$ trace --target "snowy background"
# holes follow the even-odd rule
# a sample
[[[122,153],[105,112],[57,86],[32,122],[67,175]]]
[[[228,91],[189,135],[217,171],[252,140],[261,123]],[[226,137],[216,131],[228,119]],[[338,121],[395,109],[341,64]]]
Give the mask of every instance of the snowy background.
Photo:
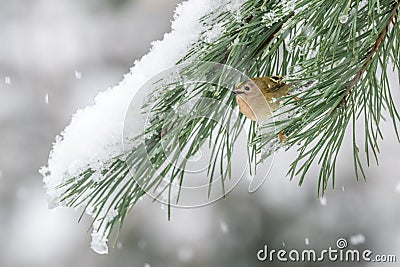
[[[70,209],[48,210],[41,176],[37,173],[39,167],[46,164],[49,151],[56,135],[67,125],[76,109],[91,104],[98,91],[117,84],[137,59],[147,53],[151,41],[161,39],[164,33],[170,31],[170,23],[177,0],[116,0],[112,1],[100,0],[76,1],[58,0],[26,1],[18,0],[10,1],[0,0],[0,253],[0,267],[37,266],[134,266],[265,266],[257,262],[256,252],[266,244],[273,248],[315,248],[324,249],[335,244],[337,239],[343,237],[353,241],[354,247],[370,249],[379,254],[397,254],[400,261],[400,212],[398,204],[400,200],[400,146],[396,143],[390,124],[382,125],[385,140],[382,144],[380,166],[368,169],[368,182],[356,182],[353,175],[351,150],[344,145],[335,190],[329,190],[325,199],[319,201],[316,196],[316,173],[310,173],[303,187],[298,187],[295,181],[290,182],[285,176],[288,164],[293,157],[291,153],[280,153],[277,157],[272,174],[259,192],[251,195],[247,193],[247,185],[244,181],[227,199],[207,207],[191,210],[173,209],[171,222],[167,220],[166,212],[157,204],[145,199],[130,214],[117,242],[108,255],[100,256],[90,249],[89,218],[85,217],[81,223],[76,223],[81,212]],[[393,75],[393,87],[399,97],[399,86]],[[325,263],[311,266],[329,266]]]

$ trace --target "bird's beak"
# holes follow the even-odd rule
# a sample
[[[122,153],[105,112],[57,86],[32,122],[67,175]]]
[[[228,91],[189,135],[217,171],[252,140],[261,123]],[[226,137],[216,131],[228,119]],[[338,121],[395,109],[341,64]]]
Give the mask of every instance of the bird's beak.
[[[244,92],[238,89],[235,89],[231,92],[236,95],[243,94]]]

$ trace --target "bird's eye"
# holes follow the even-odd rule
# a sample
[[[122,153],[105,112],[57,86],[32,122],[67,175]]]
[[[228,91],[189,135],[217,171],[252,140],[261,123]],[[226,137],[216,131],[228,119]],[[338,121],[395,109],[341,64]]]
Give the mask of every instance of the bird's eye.
[[[244,88],[247,92],[248,90],[249,92],[250,88],[249,86],[245,86]]]

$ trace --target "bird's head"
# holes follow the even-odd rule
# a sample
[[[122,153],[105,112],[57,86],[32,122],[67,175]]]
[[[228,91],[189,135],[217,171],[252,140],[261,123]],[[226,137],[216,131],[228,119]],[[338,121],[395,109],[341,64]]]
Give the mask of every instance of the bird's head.
[[[240,112],[253,121],[263,121],[267,119],[271,116],[273,110],[278,106],[279,102],[272,101],[273,98],[279,98],[286,95],[288,90],[289,86],[282,82],[282,76],[266,76],[264,77],[255,77],[238,84],[232,91],[236,96],[236,101],[239,107]]]
[[[260,90],[256,84],[251,80],[247,80],[238,84],[233,90],[233,93],[237,96],[245,97],[254,95],[259,94]]]
[[[250,79],[246,81],[240,83],[234,88],[233,93],[243,98],[246,98],[254,96],[266,95],[271,94],[280,90],[285,85],[282,81],[282,76],[266,76],[264,77],[259,77]]]

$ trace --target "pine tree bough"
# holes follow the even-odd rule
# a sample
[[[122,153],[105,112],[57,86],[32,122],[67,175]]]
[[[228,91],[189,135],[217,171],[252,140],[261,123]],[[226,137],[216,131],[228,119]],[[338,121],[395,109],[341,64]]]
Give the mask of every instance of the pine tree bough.
[[[399,4],[397,1],[397,3],[393,3],[393,7],[391,11],[392,15],[387,24],[384,28],[380,33],[377,39],[371,48],[370,52],[369,52],[364,64],[354,77],[349,83],[347,87],[349,88],[343,100],[338,106],[342,104],[346,103],[346,99],[351,95],[352,91],[356,86],[357,82],[358,82],[370,63],[372,59],[376,54],[389,29],[390,25],[391,24],[395,25],[396,24],[395,20],[397,19]]]
[[[50,206],[65,206],[80,207],[93,217],[92,249],[100,253],[108,253],[107,240],[115,226],[121,227],[127,214],[145,193],[153,192],[154,199],[164,195],[168,203],[179,198],[189,160],[208,142],[210,152],[207,173],[210,185],[209,194],[215,177],[221,176],[223,195],[230,177],[236,175],[231,169],[232,154],[239,136],[247,128],[248,157],[253,175],[261,164],[277,150],[297,149],[298,156],[289,167],[288,175],[302,184],[312,165],[319,164],[318,193],[323,194],[331,181],[334,188],[336,162],[346,131],[352,132],[355,175],[365,177],[356,136],[356,121],[363,123],[365,130],[364,152],[369,166],[371,152],[378,161],[378,140],[383,138],[379,126],[384,114],[391,118],[396,135],[399,140],[398,125],[400,118],[394,103],[388,77],[390,63],[400,78],[400,27],[398,19],[399,0],[343,1],[317,0],[253,1],[235,0],[189,0],[178,7],[171,33],[165,35],[164,40],[154,43],[151,51],[137,62],[121,83],[96,97],[96,104],[78,112],[56,142],[50,155],[48,167],[42,169]],[[250,123],[242,116],[236,117],[236,104],[228,86],[248,77],[283,75],[285,81],[294,84],[289,95],[278,100],[280,105],[269,122],[262,125]],[[123,121],[129,106],[151,77],[180,63],[189,65],[176,76],[183,80],[190,76],[195,82],[189,85],[178,82],[168,75],[163,79],[154,80],[148,88],[146,104],[141,109],[151,114],[144,129],[137,126],[133,120]],[[127,126],[137,130],[122,139],[121,134]],[[196,63],[190,62],[218,62],[227,65]],[[244,75],[228,75],[233,69]],[[284,134],[284,142],[279,141],[278,134]],[[178,152],[184,153],[184,160],[179,159]],[[203,118],[204,112],[208,112],[209,119]]]

